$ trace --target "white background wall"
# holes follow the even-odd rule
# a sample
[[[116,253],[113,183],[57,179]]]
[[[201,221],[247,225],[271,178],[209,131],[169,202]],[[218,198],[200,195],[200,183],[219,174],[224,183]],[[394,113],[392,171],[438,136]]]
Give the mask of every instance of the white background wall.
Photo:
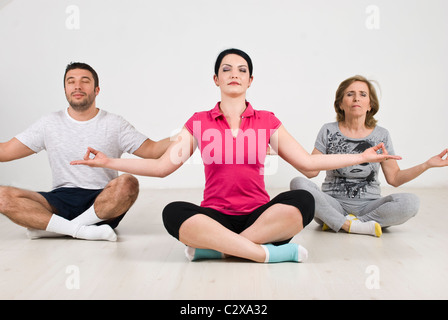
[[[99,107],[122,115],[137,128],[154,140],[162,139],[181,127],[194,111],[211,109],[219,99],[219,91],[212,82],[214,60],[219,52],[229,47],[237,47],[247,52],[254,61],[254,82],[248,93],[248,99],[255,108],[273,110],[294,137],[308,150],[312,150],[317,133],[323,123],[334,121],[333,98],[339,82],[353,75],[360,74],[377,81],[381,85],[379,125],[389,128],[397,154],[403,157],[400,166],[405,168],[421,163],[448,146],[448,95],[448,1],[444,0],[296,0],[169,0],[159,1],[137,0],[121,1],[99,0],[0,0],[0,141],[7,141],[43,115],[67,107],[63,89],[63,75],[66,65],[73,60],[91,64],[99,72],[101,92],[96,102]],[[24,159],[0,165],[0,184],[40,190],[51,188],[51,174],[45,152]],[[202,167],[196,159],[166,179],[139,177],[142,187],[168,188],[181,187],[202,187],[204,182]],[[281,160],[273,159],[276,173],[266,177],[267,187],[288,188],[290,179],[297,175],[294,169]],[[407,185],[418,187],[448,187],[448,169],[444,168],[429,171]],[[324,176],[322,172],[314,181],[320,183]]]

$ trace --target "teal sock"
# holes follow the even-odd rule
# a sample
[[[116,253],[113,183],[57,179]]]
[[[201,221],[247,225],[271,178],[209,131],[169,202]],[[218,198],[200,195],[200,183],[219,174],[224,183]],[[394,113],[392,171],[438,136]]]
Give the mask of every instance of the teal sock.
[[[209,249],[200,249],[194,248],[187,246],[185,253],[187,257],[190,261],[194,261],[204,259],[220,259],[224,258],[222,253],[215,250]]]
[[[272,263],[291,261],[294,262],[301,262],[305,261],[308,257],[308,251],[304,247],[299,245],[295,243],[288,243],[283,245],[277,246],[269,244],[262,245],[266,253],[266,257],[265,262]]]

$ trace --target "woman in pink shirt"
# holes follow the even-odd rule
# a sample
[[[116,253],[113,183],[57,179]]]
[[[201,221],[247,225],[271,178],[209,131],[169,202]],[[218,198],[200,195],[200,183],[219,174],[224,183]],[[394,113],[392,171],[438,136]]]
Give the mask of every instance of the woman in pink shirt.
[[[304,247],[289,241],[296,235],[314,218],[314,198],[306,190],[295,190],[282,193],[270,200],[264,184],[264,162],[269,145],[286,161],[300,171],[329,170],[367,162],[380,162],[389,158],[399,159],[398,155],[390,157],[382,144],[368,149],[363,154],[339,155],[310,155],[286,130],[272,112],[255,110],[246,99],[246,92],[253,80],[251,58],[239,49],[227,49],[218,56],[215,66],[214,82],[221,90],[221,99],[212,110],[196,113],[192,116],[164,155],[158,159],[110,159],[99,151],[89,148],[84,160],[72,161],[74,165],[81,164],[97,167],[103,167],[139,175],[165,177],[180,167],[193,153],[196,148],[200,149],[205,171],[206,182],[203,201],[200,206],[184,202],[173,202],[166,206],[163,212],[163,221],[168,232],[187,246],[186,252],[189,259],[220,258],[227,256],[235,256],[258,262],[277,262],[288,261],[301,262],[307,259],[308,253]],[[95,155],[94,159],[89,159],[90,152]]]

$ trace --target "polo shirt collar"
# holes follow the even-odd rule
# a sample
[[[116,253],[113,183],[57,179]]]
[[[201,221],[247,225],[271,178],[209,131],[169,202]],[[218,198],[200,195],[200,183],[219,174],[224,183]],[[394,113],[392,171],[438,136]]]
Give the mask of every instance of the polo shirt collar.
[[[253,116],[254,114],[254,110],[250,103],[247,100],[246,102],[246,108],[244,112],[243,112],[241,116],[245,118],[248,117]],[[223,114],[220,109],[220,102],[218,102],[215,107],[211,110],[211,115],[213,118],[214,119],[218,118],[218,117],[223,115]]]

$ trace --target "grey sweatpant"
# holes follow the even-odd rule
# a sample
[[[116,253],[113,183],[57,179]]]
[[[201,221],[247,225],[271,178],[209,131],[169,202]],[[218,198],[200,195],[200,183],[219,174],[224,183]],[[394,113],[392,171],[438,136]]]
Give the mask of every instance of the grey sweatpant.
[[[372,221],[376,221],[383,227],[387,227],[402,224],[417,214],[420,202],[418,197],[414,194],[408,193],[404,193],[392,194],[378,199],[368,200],[362,200],[358,199],[354,200],[345,200],[337,199],[325,193],[313,182],[303,177],[297,177],[291,180],[290,187],[291,190],[301,189],[309,191],[313,196],[315,200],[315,221],[321,225],[324,223],[334,231],[339,231],[346,220],[345,216],[349,214],[354,214],[361,222]]]

